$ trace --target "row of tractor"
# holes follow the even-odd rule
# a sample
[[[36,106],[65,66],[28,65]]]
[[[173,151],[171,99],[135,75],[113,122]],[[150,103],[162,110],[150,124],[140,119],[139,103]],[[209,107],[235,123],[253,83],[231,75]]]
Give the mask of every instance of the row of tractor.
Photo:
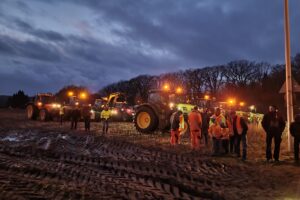
[[[73,92],[69,92],[69,99],[67,103],[66,102],[62,103],[56,96],[50,93],[40,93],[33,97],[31,101],[27,104],[26,108],[27,118],[33,120],[47,121],[51,120],[55,120],[60,117],[60,112],[63,112],[64,120],[69,120],[71,115],[71,111],[75,108],[82,109],[85,107],[90,107],[91,114],[91,118],[96,121],[100,121],[100,114],[104,107],[108,107],[111,111],[112,116],[112,120],[117,121],[132,121],[134,113],[133,111],[133,107],[128,106],[124,95],[120,93],[114,93],[106,97],[100,99],[96,99],[93,105],[88,101],[86,99],[88,98],[86,93],[81,93],[77,96],[73,95]]]
[[[41,121],[54,120],[59,116],[60,109],[64,108],[64,119],[68,119],[73,108],[82,108],[86,106],[90,106],[91,115],[91,119],[95,121],[100,121],[100,113],[106,106],[111,112],[111,120],[116,121],[124,121],[133,122],[137,130],[142,133],[152,133],[155,131],[164,131],[169,129],[170,125],[170,120],[172,113],[176,110],[181,110],[184,117],[184,126],[181,133],[187,132],[189,128],[187,121],[188,115],[196,104],[201,106],[199,107],[214,107],[213,103],[207,95],[205,95],[202,102],[198,102],[195,104],[191,104],[186,95],[180,87],[172,91],[169,87],[164,86],[162,89],[154,89],[149,91],[147,103],[145,103],[134,106],[128,106],[125,95],[121,93],[113,93],[106,97],[100,98],[95,100],[93,105],[89,104],[85,101],[81,101],[82,97],[86,100],[86,95],[81,94],[77,97],[70,93],[70,101],[67,103],[61,104],[53,94],[39,94],[34,97],[31,103],[27,104],[27,117],[30,119],[40,119]]]

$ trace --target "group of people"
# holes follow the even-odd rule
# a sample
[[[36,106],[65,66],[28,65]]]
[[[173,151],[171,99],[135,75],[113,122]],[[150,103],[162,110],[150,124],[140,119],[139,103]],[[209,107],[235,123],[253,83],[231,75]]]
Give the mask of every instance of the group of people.
[[[84,106],[80,109],[78,106],[74,106],[70,112],[71,126],[71,130],[76,130],[77,128],[78,120],[79,122],[82,117],[84,122],[85,131],[90,131],[90,125],[92,113],[91,112],[91,107],[89,106]],[[102,134],[106,134],[108,133],[109,125],[109,120],[111,117],[111,113],[107,106],[106,105],[102,111],[101,111],[100,115],[100,119],[101,119],[103,123],[102,130]],[[64,107],[61,107],[59,111],[60,120],[60,124],[62,125],[65,117],[65,111]]]
[[[217,156],[230,153],[236,153],[239,158],[240,156],[240,144],[242,143],[243,150],[242,157],[243,160],[246,160],[247,156],[247,138],[246,136],[248,128],[247,124],[244,119],[236,114],[235,111],[231,111],[231,113],[226,115],[221,114],[221,109],[216,107],[214,114],[211,116],[206,108],[201,113],[196,105],[189,114],[187,120],[189,127],[191,141],[191,145],[192,149],[199,149],[200,140],[203,139],[206,146],[208,145],[209,138],[213,139],[212,140],[212,155]],[[175,145],[179,143],[180,132],[184,129],[184,117],[182,111],[178,110],[172,114],[171,121],[171,144]]]
[[[234,154],[238,157],[241,157],[244,162],[247,158],[247,135],[248,129],[247,120],[241,116],[239,116],[234,110],[222,114],[220,108],[216,108],[213,114],[209,114],[205,108],[201,113],[196,105],[189,114],[187,118],[190,130],[191,149],[199,149],[199,140],[203,139],[206,146],[208,145],[209,138],[211,138],[212,144],[212,156],[216,156],[225,155],[229,153]],[[280,149],[282,134],[285,128],[285,122],[275,106],[270,106],[268,111],[263,118],[261,124],[266,134],[266,161],[269,162],[273,160],[277,163],[279,161]],[[184,128],[184,117],[182,111],[178,110],[173,113],[171,119],[171,144],[174,145],[178,144],[180,140],[180,133]],[[295,120],[290,126],[290,132],[294,139],[294,153],[295,161],[299,162],[300,127],[300,115],[296,115]],[[272,143],[274,139],[275,147],[272,155]],[[242,145],[242,151],[240,150]]]
[[[282,134],[285,128],[285,122],[283,118],[280,114],[276,106],[269,106],[269,111],[264,116],[261,124],[266,133],[266,156],[267,162],[270,162],[274,157],[274,161],[277,162],[279,161],[280,150],[280,146],[282,139]],[[296,114],[294,122],[293,121],[290,125],[289,133],[294,137],[294,159],[297,164],[299,161],[299,155],[300,133],[300,114]],[[273,155],[272,152],[272,141],[274,140],[275,145]]]

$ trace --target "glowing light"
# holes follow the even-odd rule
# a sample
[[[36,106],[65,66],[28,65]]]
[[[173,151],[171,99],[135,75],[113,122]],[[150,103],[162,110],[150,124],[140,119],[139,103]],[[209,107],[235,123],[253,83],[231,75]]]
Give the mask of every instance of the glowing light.
[[[38,102],[37,104],[38,106],[42,106],[42,102]]]
[[[82,99],[86,99],[87,98],[87,94],[83,92],[84,93],[80,93],[80,98]]]
[[[169,84],[164,84],[163,89],[166,91],[170,90],[170,88]]]
[[[238,104],[242,107],[245,106],[245,102],[241,102]]]
[[[252,105],[248,108],[251,110],[255,110],[256,109],[255,105]]]
[[[228,102],[230,106],[236,105],[234,104],[236,103],[235,99],[229,99]]]
[[[183,92],[183,89],[180,87],[179,86],[176,90],[176,94],[177,93],[179,94]]]
[[[210,98],[210,96],[208,95],[204,95],[204,99],[207,100],[211,99]]]
[[[52,107],[55,108],[60,108],[62,106],[59,104],[54,104],[56,103],[52,104]]]
[[[118,111],[116,110],[112,110],[111,113],[113,115],[117,115],[118,113]]]
[[[68,94],[68,96],[73,96],[74,94],[74,92],[73,91],[69,91]]]
[[[169,106],[172,110],[173,109],[175,105],[172,101],[171,103],[170,101]]]

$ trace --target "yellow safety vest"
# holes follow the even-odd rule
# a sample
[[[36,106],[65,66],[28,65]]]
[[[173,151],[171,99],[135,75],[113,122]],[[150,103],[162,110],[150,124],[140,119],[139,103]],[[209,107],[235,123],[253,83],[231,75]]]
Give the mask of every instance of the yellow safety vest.
[[[110,110],[105,111],[107,110],[103,110],[101,113],[101,118],[104,118],[105,120],[109,119],[111,114]]]

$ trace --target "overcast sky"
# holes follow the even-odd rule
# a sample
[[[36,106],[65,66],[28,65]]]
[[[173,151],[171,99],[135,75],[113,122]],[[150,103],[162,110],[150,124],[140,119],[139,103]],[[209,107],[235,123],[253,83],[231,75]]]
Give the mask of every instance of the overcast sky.
[[[233,60],[246,59],[257,61],[266,61],[273,64],[284,62],[283,5],[284,0],[25,0],[0,0],[0,94],[11,94],[20,89],[31,95],[40,92],[55,92],[63,86],[71,84],[84,85],[93,91],[97,90],[110,83],[131,78],[141,74],[157,74],[174,71],[223,64]],[[300,51],[300,0],[290,0],[291,41],[292,55]]]

